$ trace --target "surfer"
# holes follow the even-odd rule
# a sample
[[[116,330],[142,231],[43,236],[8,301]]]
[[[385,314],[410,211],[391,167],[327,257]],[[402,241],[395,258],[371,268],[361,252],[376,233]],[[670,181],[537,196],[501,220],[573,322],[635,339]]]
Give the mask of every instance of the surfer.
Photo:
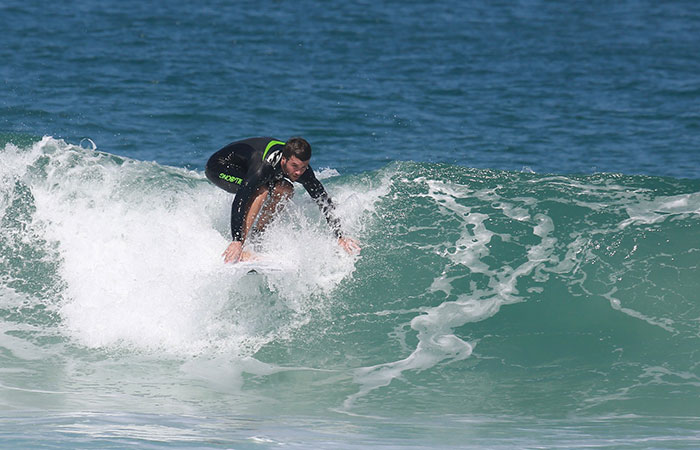
[[[311,154],[311,147],[305,139],[298,137],[291,138],[286,143],[269,137],[257,137],[234,142],[224,147],[211,156],[206,165],[205,171],[207,178],[217,186],[235,195],[232,206],[231,217],[231,228],[233,240],[223,254],[225,263],[248,259],[250,255],[243,251],[243,245],[254,224],[257,232],[262,231],[273,216],[293,194],[293,182],[301,183],[320,208],[337,239],[340,246],[349,253],[360,252],[358,241],[343,235],[339,220],[334,214],[334,206],[329,196],[309,165]]]

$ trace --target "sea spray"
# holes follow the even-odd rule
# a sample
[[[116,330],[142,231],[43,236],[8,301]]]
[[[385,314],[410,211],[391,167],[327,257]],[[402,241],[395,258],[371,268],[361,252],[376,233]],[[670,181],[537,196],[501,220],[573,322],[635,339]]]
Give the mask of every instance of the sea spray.
[[[320,293],[328,293],[354,270],[353,256],[341,254],[327,231],[321,227],[313,212],[306,218],[304,209],[292,204],[256,243],[261,255],[288,269],[284,277],[251,278],[222,263],[221,254],[229,239],[228,220],[231,197],[210,185],[199,173],[116,157],[46,138],[27,149],[6,146],[4,158],[20,167],[3,172],[5,181],[17,170],[16,180],[29,186],[16,195],[24,195],[32,205],[22,215],[23,226],[38,230],[42,245],[53,250],[53,271],[42,276],[61,280],[51,293],[61,317],[60,328],[80,345],[183,354],[228,352],[242,356],[253,354],[260,346],[309,320],[303,316],[318,305]],[[18,220],[18,214],[5,203],[6,220]],[[8,238],[13,230],[8,226],[2,233]],[[19,262],[9,260],[10,270]]]

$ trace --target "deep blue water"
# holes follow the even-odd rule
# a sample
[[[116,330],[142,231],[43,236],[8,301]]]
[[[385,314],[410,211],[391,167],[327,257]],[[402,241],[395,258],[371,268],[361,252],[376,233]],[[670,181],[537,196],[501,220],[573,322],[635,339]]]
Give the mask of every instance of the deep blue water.
[[[75,143],[88,136],[107,152],[171,165],[201,168],[208,155],[234,139],[257,135],[304,135],[316,147],[319,164],[353,172],[377,168],[396,159],[457,164],[472,167],[557,173],[614,172],[700,178],[700,60],[700,5],[693,1],[565,2],[314,2],[167,2],[163,3],[74,1],[57,3],[4,1],[0,7],[2,32],[0,76],[2,80],[0,131],[31,136],[52,135]]]
[[[698,321],[700,301],[700,3],[691,1],[553,2],[309,2],[160,2],[110,1],[0,2],[0,447],[113,448],[134,447],[291,448],[697,448],[700,437],[700,370]],[[230,196],[207,182],[202,167],[212,153],[233,140],[259,135],[306,137],[314,148],[313,164],[336,203],[345,231],[363,243],[360,257],[341,254],[309,197],[300,193],[254,246],[284,270],[254,277],[222,263],[220,255],[228,243]]]

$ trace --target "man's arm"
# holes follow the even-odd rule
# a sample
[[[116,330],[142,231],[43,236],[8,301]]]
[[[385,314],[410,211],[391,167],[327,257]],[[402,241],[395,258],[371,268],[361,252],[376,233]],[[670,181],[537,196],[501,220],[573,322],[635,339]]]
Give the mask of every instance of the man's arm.
[[[231,225],[232,241],[223,254],[225,263],[234,262],[238,262],[241,256],[244,237],[244,228],[246,208],[250,202],[253,193],[256,188],[256,177],[246,176],[244,181],[236,193],[232,203],[231,214]]]
[[[334,205],[322,184],[316,177],[310,165],[298,180],[304,187],[309,194],[319,207],[325,217],[327,222],[338,239],[342,238],[342,233],[340,220],[334,215]]]
[[[242,184],[236,193],[232,203],[231,216],[231,223],[232,241],[223,254],[225,263],[236,262],[241,258],[243,243],[245,239],[245,220],[253,195],[259,187],[265,183],[266,176],[273,169],[269,166],[261,165],[251,167],[246,175]]]
[[[326,219],[330,227],[338,239],[338,243],[346,252],[351,254],[358,253],[361,249],[357,241],[351,238],[343,236],[340,220],[334,215],[334,205],[322,184],[316,177],[310,165],[302,176],[298,180],[304,187],[320,208]]]
[[[244,227],[246,210],[254,193],[260,184],[260,176],[253,174],[246,176],[241,186],[236,193],[232,203],[231,214],[231,227],[232,237],[234,241],[244,241]]]

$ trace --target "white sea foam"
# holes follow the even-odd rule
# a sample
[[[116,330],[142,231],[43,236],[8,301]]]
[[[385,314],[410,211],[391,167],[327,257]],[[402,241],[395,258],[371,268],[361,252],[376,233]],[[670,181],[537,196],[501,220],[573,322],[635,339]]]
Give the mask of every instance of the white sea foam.
[[[680,218],[692,216],[700,216],[700,192],[685,194],[670,196],[663,196],[657,197],[652,200],[641,200],[625,207],[629,218],[620,223],[620,228],[625,228],[630,225],[637,224],[653,224],[665,221],[670,218],[676,217]]]
[[[297,196],[256,244],[262,256],[292,268],[280,276],[251,277],[222,262],[221,254],[229,242],[230,195],[209,184],[201,173],[120,158],[74,146],[46,137],[28,150],[14,151],[3,172],[3,183],[10,182],[7,174],[13,171],[29,185],[36,209],[32,220],[50,246],[57,247],[60,257],[59,275],[65,283],[60,305],[63,332],[82,345],[90,347],[112,347],[177,354],[226,353],[243,356],[252,354],[264,344],[304,324],[308,319],[306,313],[320,305],[341,281],[352,274],[356,257],[342,253],[317,210],[304,193]],[[364,214],[379,194],[370,188],[358,191],[341,188],[331,191],[338,205],[337,212],[350,236],[361,233]]]

